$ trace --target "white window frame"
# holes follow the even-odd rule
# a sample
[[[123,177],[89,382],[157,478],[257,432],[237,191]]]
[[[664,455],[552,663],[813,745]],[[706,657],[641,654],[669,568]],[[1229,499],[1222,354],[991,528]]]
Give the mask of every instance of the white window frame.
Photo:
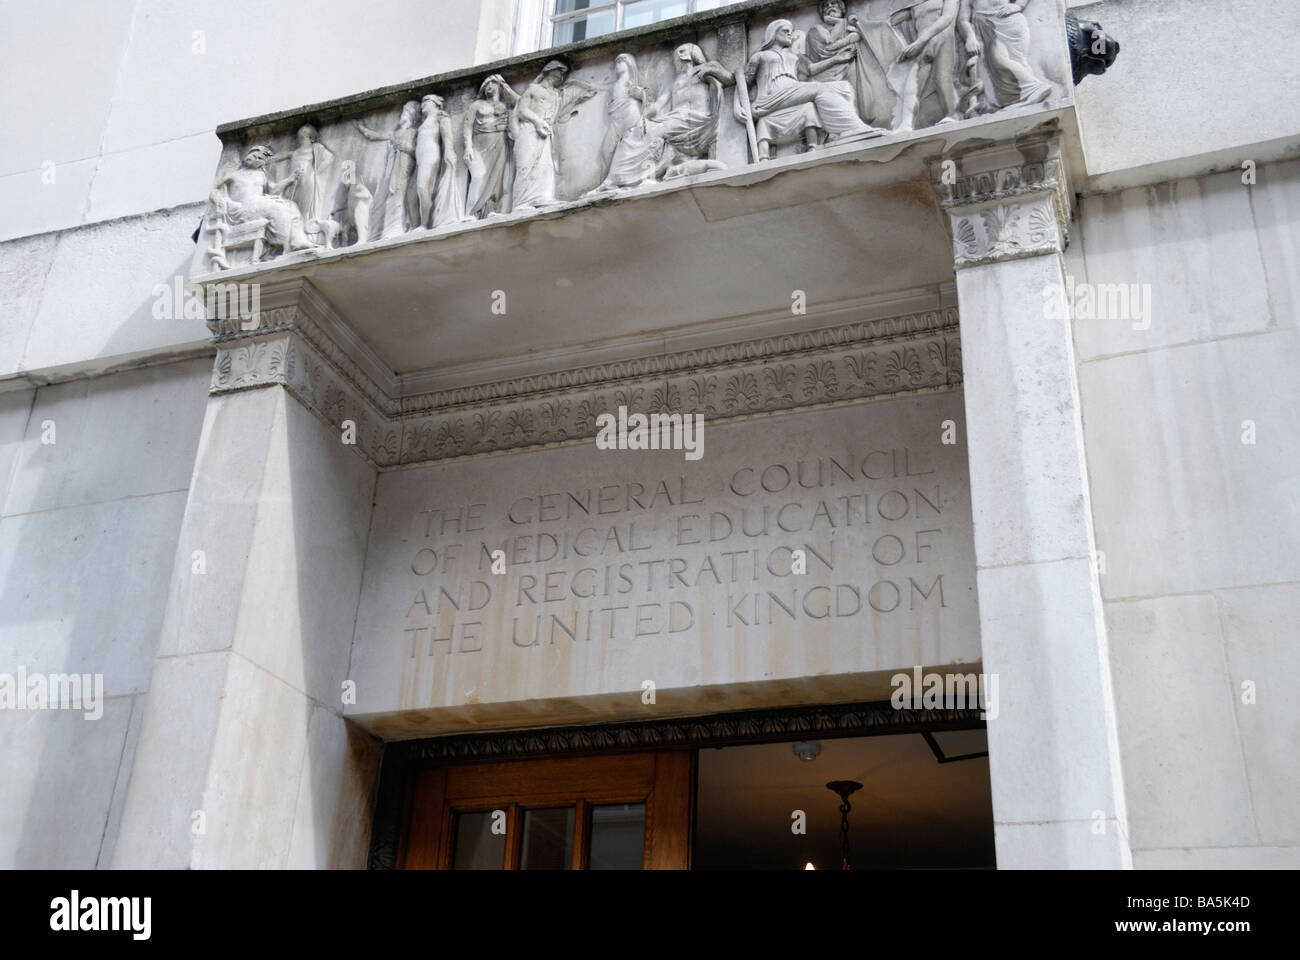
[[[555,24],[563,21],[583,18],[592,14],[613,9],[615,13],[615,24],[612,32],[601,36],[610,36],[623,30],[625,8],[638,0],[595,0],[590,7],[564,14],[556,14],[557,0],[519,0],[516,35],[516,55],[535,52],[553,47],[552,39]],[[700,0],[685,0],[687,7],[686,16],[699,11],[695,8]],[[720,6],[724,6],[736,0],[725,0]]]

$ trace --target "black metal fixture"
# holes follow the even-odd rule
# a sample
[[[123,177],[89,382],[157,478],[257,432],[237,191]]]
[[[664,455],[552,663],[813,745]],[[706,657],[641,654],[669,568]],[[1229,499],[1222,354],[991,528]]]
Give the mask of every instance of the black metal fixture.
[[[985,758],[989,756],[987,751],[972,753],[949,757],[944,754],[940,746],[929,731],[921,731],[921,735],[940,764],[979,758]]]
[[[850,870],[849,849],[849,835],[848,815],[851,810],[851,805],[848,798],[853,793],[861,789],[863,785],[857,781],[831,781],[826,784],[828,789],[840,796],[841,800],[840,810],[841,816],[841,825],[840,829],[842,853],[842,870]]]

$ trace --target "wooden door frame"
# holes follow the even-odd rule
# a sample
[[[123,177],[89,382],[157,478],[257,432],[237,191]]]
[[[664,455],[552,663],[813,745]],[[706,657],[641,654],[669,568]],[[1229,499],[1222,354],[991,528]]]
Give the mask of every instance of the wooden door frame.
[[[538,757],[525,759],[447,764],[419,771],[413,780],[397,862],[401,869],[451,869],[454,855],[456,821],[458,814],[496,809],[506,811],[505,870],[519,868],[524,810],[574,806],[574,830],[571,869],[585,869],[589,852],[589,813],[592,805],[645,803],[645,826],[642,868],[647,869],[689,869],[692,850],[695,750],[680,749]]]
[[[369,869],[397,869],[401,860],[404,825],[409,822],[417,781],[422,773],[451,764],[496,762],[551,756],[575,755],[594,756],[640,751],[682,750],[691,755],[698,749],[796,740],[827,739],[984,728],[979,709],[896,709],[886,700],[726,713],[707,716],[458,735],[386,743],[371,828]],[[691,804],[694,800],[694,766],[692,762]]]

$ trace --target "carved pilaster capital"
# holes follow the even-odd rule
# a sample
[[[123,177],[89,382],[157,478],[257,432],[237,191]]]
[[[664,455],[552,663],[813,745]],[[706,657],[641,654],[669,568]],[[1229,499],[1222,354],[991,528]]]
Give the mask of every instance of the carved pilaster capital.
[[[1066,170],[1061,158],[1059,134],[1055,130],[1039,131],[1012,141],[959,147],[931,163],[932,184],[943,208],[948,214],[953,237],[954,260],[956,268],[1060,252],[1067,246],[1072,205]]]

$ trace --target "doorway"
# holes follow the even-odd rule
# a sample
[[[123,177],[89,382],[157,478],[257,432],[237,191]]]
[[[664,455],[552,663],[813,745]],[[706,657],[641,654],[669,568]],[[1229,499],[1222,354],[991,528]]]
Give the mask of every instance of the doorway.
[[[992,812],[984,724],[977,709],[897,709],[887,702],[861,702],[631,722],[459,735],[387,744],[371,838],[371,869],[805,869],[838,869],[842,859],[840,799],[826,783],[849,780],[862,784],[849,798],[850,862],[854,869],[924,868],[983,869],[994,867]]]
[[[413,788],[408,831],[400,866],[409,869],[576,869],[688,869],[690,864],[695,752],[691,750],[659,750],[584,757],[554,757],[492,763],[474,763],[445,766],[419,774]]]

